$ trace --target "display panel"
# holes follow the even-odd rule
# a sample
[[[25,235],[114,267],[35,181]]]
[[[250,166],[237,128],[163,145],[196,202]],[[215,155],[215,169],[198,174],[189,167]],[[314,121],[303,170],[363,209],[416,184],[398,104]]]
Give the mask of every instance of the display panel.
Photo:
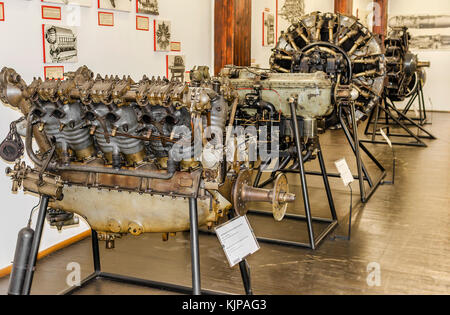
[[[171,42],[171,49],[169,50],[176,52],[180,52],[181,50],[181,42]]]
[[[266,12],[263,12],[263,46],[270,46],[274,44],[275,42],[275,21],[274,14]]]
[[[150,22],[148,17],[140,16],[136,16],[136,30],[149,31],[150,27]]]
[[[4,3],[2,2],[0,2],[0,21],[5,21],[4,5]]]
[[[132,0],[98,0],[98,8],[101,9],[106,9],[131,12],[132,6]]]
[[[47,79],[58,79],[63,80],[64,78],[64,66],[45,66],[44,69],[44,77]]]
[[[41,0],[41,2],[45,2],[63,4],[74,5],[78,5],[82,6],[91,7],[92,5],[92,1],[94,0]]]
[[[109,12],[98,12],[98,25],[101,26],[114,26],[114,14]]]
[[[154,50],[157,51],[170,51],[171,33],[171,22],[169,21],[155,20],[154,23]]]
[[[136,0],[136,12],[139,13],[144,14],[159,15],[158,4],[158,0]]]
[[[61,9],[60,7],[50,6],[42,6],[42,10],[41,11],[42,15],[42,19],[61,20]]]
[[[48,24],[42,25],[43,35],[44,63],[58,63],[65,62],[74,63],[78,61],[77,36],[77,29],[74,27],[64,27]]]
[[[183,55],[167,55],[166,62],[167,60],[166,75],[169,80],[178,80],[182,82],[185,80],[186,62],[186,57]]]

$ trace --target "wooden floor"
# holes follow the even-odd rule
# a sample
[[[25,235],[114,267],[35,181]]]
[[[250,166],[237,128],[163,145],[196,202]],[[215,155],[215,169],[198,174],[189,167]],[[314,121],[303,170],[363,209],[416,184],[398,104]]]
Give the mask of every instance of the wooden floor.
[[[354,189],[353,202],[354,209],[352,241],[327,239],[316,251],[272,245],[261,244],[261,250],[249,258],[253,286],[255,294],[450,294],[450,114],[434,113],[432,126],[427,126],[439,139],[435,141],[427,141],[429,148],[396,147],[397,171],[395,186],[385,185],[380,187],[370,201],[364,205],[359,202],[357,182],[353,184]],[[191,282],[190,264],[189,233],[182,233],[165,244],[161,240],[161,235],[147,235],[137,238],[128,236],[117,241],[115,250],[106,250],[101,242],[102,267],[104,271],[126,274],[132,276],[187,285]],[[53,254],[38,262],[32,294],[55,294],[65,289],[66,267],[69,262],[77,262],[81,265],[83,277],[92,271],[90,238]],[[230,268],[215,236],[200,235],[200,242],[202,286],[206,289],[242,294],[243,290],[238,268]],[[277,224],[272,219],[251,216],[250,220],[258,235],[307,241],[304,223],[286,220]],[[335,173],[334,161],[345,156],[351,167],[355,170],[352,156],[341,131],[332,131],[321,137],[328,170]],[[100,280],[81,290],[78,294],[164,294],[164,292]],[[331,179],[333,194],[340,219],[340,226],[335,233],[341,235],[346,234],[350,194],[338,179]],[[320,178],[308,177],[312,209],[314,216],[329,216],[326,198]],[[392,156],[390,149],[383,145],[367,145],[388,170],[387,180],[391,180]],[[370,287],[367,282],[369,263],[379,264],[381,271],[381,286]],[[291,190],[299,192],[294,212],[302,212],[302,205],[297,176],[290,176]],[[0,294],[7,293],[8,277],[0,280]],[[308,163],[308,169],[317,169],[317,162]],[[369,168],[375,178],[378,172],[371,164]],[[320,232],[321,225],[316,225],[315,230],[316,234]]]

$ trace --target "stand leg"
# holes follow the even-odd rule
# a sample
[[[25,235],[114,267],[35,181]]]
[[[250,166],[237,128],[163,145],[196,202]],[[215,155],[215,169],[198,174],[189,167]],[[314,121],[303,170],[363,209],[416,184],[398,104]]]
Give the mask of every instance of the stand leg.
[[[351,114],[351,121],[353,129],[353,133],[355,146],[355,151],[359,181],[360,190],[362,194],[363,203],[366,198],[365,191],[365,185],[363,177],[363,167],[361,158],[360,153],[360,144],[358,136],[358,132],[356,118],[355,119],[356,115],[355,107],[353,103],[351,103],[350,107],[351,111],[350,116]]]
[[[240,270],[242,279],[244,286],[246,294],[247,295],[253,295],[252,287],[251,286],[250,269],[246,260],[245,259],[239,263]]]
[[[286,168],[286,167],[289,163],[291,161],[291,157],[289,156],[285,158],[284,158],[278,168],[271,173],[270,177],[266,181],[259,185],[253,187],[255,187],[262,188],[268,185],[274,181],[276,177],[278,171]],[[258,182],[259,184],[259,179]]]
[[[342,128],[351,147],[354,153],[357,164],[358,173],[358,177],[360,188],[360,193],[362,202],[366,201],[365,185],[364,180],[364,175],[368,180],[371,185],[371,180],[369,175],[366,169],[361,160],[360,152],[359,150],[360,146],[359,145],[359,141],[357,137],[357,126],[353,125],[353,134],[352,136],[345,123],[343,118],[342,107],[340,107],[339,112],[340,119]],[[353,124],[354,118],[353,111],[352,110],[351,119]]]
[[[396,109],[393,105],[386,102],[388,108],[392,109],[393,110],[401,117],[406,120],[411,124],[428,135],[430,139],[436,139],[434,136],[421,126],[413,121],[413,120],[404,115]],[[389,116],[401,127],[412,137],[418,141],[416,142],[423,143],[425,147],[427,145],[417,136],[406,126],[398,119],[392,115]],[[389,114],[389,109],[385,108],[387,109],[382,109],[387,113],[385,114]]]
[[[41,203],[39,210],[34,236],[31,247],[30,252],[27,269],[24,281],[23,290],[23,295],[29,295],[31,290],[32,283],[38,254],[39,247],[42,235],[49,200],[49,196],[42,196]]]
[[[255,178],[254,185],[252,186],[257,187],[259,186],[259,184],[262,174],[262,163],[263,163],[262,161],[260,166],[259,166],[257,174]]]
[[[201,295],[201,290],[200,267],[199,246],[198,225],[198,221],[197,198],[189,198],[190,222],[190,230],[191,252],[191,261],[192,277],[192,281],[193,295]]]
[[[378,123],[380,114],[380,111],[379,106],[376,106],[375,110],[376,112],[376,116],[374,125],[373,130],[372,137],[372,141],[375,141],[375,139],[378,127]]]
[[[365,126],[364,134],[367,135],[369,134],[369,130],[370,126],[372,123],[373,118],[375,113],[376,107],[372,109],[369,115],[369,117],[367,121],[366,128]]]
[[[315,250],[316,246],[314,236],[310,206],[309,196],[307,188],[306,176],[304,166],[302,155],[302,146],[300,136],[300,132],[297,118],[296,113],[296,106],[295,102],[290,102],[291,118],[294,129],[295,140],[299,162],[300,178],[302,189],[302,194],[304,202],[305,211],[305,215],[307,223],[308,229],[308,233],[311,249]]]
[[[92,243],[92,247],[93,259],[94,269],[95,273],[99,273],[101,272],[100,257],[99,249],[98,236],[96,231],[94,230],[91,231]]]
[[[333,199],[330,186],[326,169],[322,151],[321,149],[320,142],[318,142],[318,158],[322,174],[324,184],[330,209],[332,216],[332,220],[337,220],[337,216]]]

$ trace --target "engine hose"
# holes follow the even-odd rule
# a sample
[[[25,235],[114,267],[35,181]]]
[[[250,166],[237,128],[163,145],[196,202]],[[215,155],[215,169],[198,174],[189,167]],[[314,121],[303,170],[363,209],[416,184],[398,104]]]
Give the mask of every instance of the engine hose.
[[[152,171],[141,171],[137,169],[132,170],[116,169],[111,168],[101,167],[82,165],[71,165],[63,166],[59,165],[50,167],[48,168],[59,171],[71,171],[78,172],[97,173],[126,176],[148,178],[168,180],[174,177],[175,171],[175,167],[170,167],[171,169],[169,171],[169,162],[168,165],[168,171],[165,173],[160,173]]]
[[[33,132],[32,119],[33,117],[32,113],[35,109],[34,107],[29,113],[27,119],[26,132],[25,145],[27,153],[27,154],[34,164],[41,168],[42,168],[43,165],[43,161],[34,153],[32,146]]]

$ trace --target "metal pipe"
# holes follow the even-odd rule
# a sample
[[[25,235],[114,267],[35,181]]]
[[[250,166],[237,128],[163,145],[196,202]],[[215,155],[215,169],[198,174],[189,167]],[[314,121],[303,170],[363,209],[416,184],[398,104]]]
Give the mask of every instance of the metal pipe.
[[[37,166],[42,167],[43,163],[43,161],[37,156],[35,154],[32,147],[33,130],[32,123],[32,117],[31,110],[27,118],[26,132],[25,145],[27,153],[29,157]]]
[[[251,286],[250,269],[246,260],[244,258],[239,264],[241,275],[243,282],[246,294],[247,295],[253,295],[252,287]]]
[[[302,147],[300,139],[300,132],[297,118],[296,113],[296,100],[290,100],[291,119],[293,124],[294,129],[295,141],[296,146],[298,155],[300,172],[300,177],[302,188],[302,192],[304,203],[308,229],[308,233],[311,249],[315,249],[314,235],[311,216],[309,197],[307,189],[307,185],[304,167],[303,160],[301,153],[302,151]]]
[[[193,295],[201,295],[201,284],[200,269],[199,246],[198,219],[197,202],[197,198],[189,198],[190,225],[190,231],[191,253],[191,259],[192,281]]]
[[[318,157],[321,170],[324,184],[330,209],[332,216],[333,220],[337,220],[337,216],[333,198],[331,190],[328,179],[328,175],[326,169],[325,162],[323,156],[322,151],[319,140],[318,143]]]
[[[53,166],[49,166],[49,169],[59,171],[71,171],[78,172],[97,173],[126,176],[137,177],[150,178],[167,180],[172,178],[175,174],[175,170],[170,170],[166,173],[160,173],[152,171],[141,171],[137,169],[130,170],[118,169],[111,168],[100,166],[74,165],[55,165]]]
[[[100,258],[99,248],[98,237],[97,233],[95,230],[91,230],[92,245],[93,261],[94,269],[95,273],[99,273],[101,271]]]
[[[47,211],[48,204],[50,197],[44,195],[42,197],[35,229],[35,234],[32,243],[28,262],[27,271],[25,276],[23,290],[22,294],[26,295],[30,294],[33,278],[35,268],[41,239]]]

